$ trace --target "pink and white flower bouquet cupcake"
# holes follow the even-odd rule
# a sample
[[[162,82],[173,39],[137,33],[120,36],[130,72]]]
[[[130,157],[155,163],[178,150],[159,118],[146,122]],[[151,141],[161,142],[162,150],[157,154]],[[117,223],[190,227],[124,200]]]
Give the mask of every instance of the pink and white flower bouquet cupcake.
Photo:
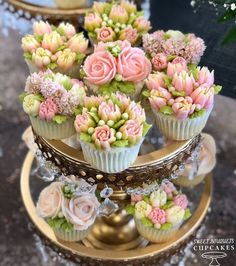
[[[80,66],[83,60],[86,55],[88,46],[88,40],[84,38],[83,33],[76,33],[74,26],[68,23],[61,22],[58,27],[50,25],[46,22],[40,21],[33,24],[33,35],[27,35],[22,38],[22,43],[21,45],[24,52],[24,57],[31,73],[41,70],[51,69],[54,73],[59,72],[75,78],[78,77],[79,73]]]
[[[221,86],[214,85],[214,71],[209,71],[207,67],[198,67],[195,65],[187,65],[187,61],[181,57],[175,57],[172,61],[168,62],[167,57],[163,54],[162,56],[165,63],[160,67],[161,71],[153,72],[146,80],[146,85],[148,90],[143,93],[148,96],[151,107],[155,116],[157,125],[164,136],[170,139],[177,140],[187,140],[200,133],[204,127],[213,108],[215,95],[221,90]]]
[[[168,57],[177,56],[183,57],[188,63],[193,64],[198,64],[206,48],[203,39],[200,38],[191,33],[189,34],[183,34],[182,32],[175,30],[167,30],[169,31],[158,30],[153,33],[149,34],[145,34],[143,37],[143,46],[145,51],[152,60],[153,66],[155,70],[159,70],[158,66],[160,59],[160,55],[158,54],[163,54]]]
[[[69,77],[59,73],[54,74],[50,69],[45,72],[33,73],[27,79],[24,93],[20,97],[23,103],[23,110],[29,115],[33,129],[39,135],[48,139],[55,139],[55,140],[67,138],[75,134],[74,123],[75,116],[80,110],[80,106],[82,106],[84,97],[86,96],[86,88],[82,82],[74,79],[69,78]]]
[[[97,199],[93,190],[90,192],[81,192],[79,188],[80,187],[79,183],[69,183],[55,181],[41,191],[36,207],[36,211],[40,217],[46,220],[46,221],[52,228],[56,236],[60,239],[66,241],[79,241],[83,239],[87,236],[91,229],[94,223],[97,216],[98,210],[100,204]]]
[[[173,184],[169,181],[165,181],[159,188],[159,189],[153,192],[149,195],[131,195],[131,204],[126,207],[126,212],[134,216],[135,221],[138,232],[145,238],[150,241],[156,243],[162,243],[167,241],[173,237],[176,233],[184,221],[191,216],[190,210],[187,208],[188,204],[188,200],[186,196],[180,192],[178,192]]]
[[[104,95],[114,93],[118,91],[126,94],[137,100],[143,87],[145,78],[146,79],[151,71],[151,63],[146,57],[144,52],[139,48],[133,48],[128,41],[115,41],[117,42],[100,43],[96,46],[93,53],[87,57],[84,63],[83,68],[84,81],[93,93]]]
[[[147,32],[151,29],[150,21],[145,19],[143,11],[138,12],[135,3],[123,0],[119,3],[109,3],[99,2],[95,1],[92,8],[93,10],[85,16],[84,27],[88,32],[89,37],[92,44],[95,44],[99,42],[110,42],[118,40],[127,40],[133,45],[137,45],[141,43],[142,37]]]
[[[84,107],[81,115],[77,115],[74,123],[76,131],[77,131],[85,160],[93,167],[107,173],[115,173],[123,171],[133,164],[136,159],[144,137],[148,131],[150,127],[146,122],[146,118],[145,113],[142,107],[124,95],[117,93],[107,97],[97,96],[85,97],[84,102]]]

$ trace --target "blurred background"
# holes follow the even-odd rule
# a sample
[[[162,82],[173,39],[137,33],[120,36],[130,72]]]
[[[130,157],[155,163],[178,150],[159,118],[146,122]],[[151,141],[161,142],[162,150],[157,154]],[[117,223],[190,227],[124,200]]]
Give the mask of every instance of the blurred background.
[[[214,192],[211,210],[202,228],[202,237],[236,238],[236,217],[235,210],[236,192],[236,165],[235,161],[236,155],[236,114],[235,109],[236,99],[236,41],[222,46],[222,40],[235,22],[218,23],[217,19],[223,9],[209,5],[207,1],[201,1],[200,5],[196,5],[197,1],[181,0],[147,0],[138,2],[145,10],[146,17],[150,15],[153,31],[159,29],[172,29],[179,30],[185,33],[192,32],[205,40],[207,48],[200,64],[215,70],[216,83],[223,86],[221,96],[217,96],[216,105],[205,131],[213,135],[217,143],[218,151],[218,164],[214,171]],[[21,166],[27,151],[25,144],[21,141],[21,136],[24,130],[29,124],[28,118],[24,113],[18,100],[18,96],[23,90],[28,71],[22,55],[22,51],[20,47],[22,32],[30,32],[31,20],[22,20],[22,11],[17,11],[11,3],[16,1],[6,1],[0,0],[0,101],[0,175],[1,179],[0,188],[0,232],[4,232],[0,236],[0,265],[60,265],[56,260],[47,262],[36,236],[28,229],[28,218],[21,201],[19,186],[19,182]],[[234,253],[229,253],[227,257],[221,261],[221,265],[235,265]],[[194,261],[190,256],[183,265],[209,265],[207,260],[199,262],[198,259]],[[52,1],[28,1],[44,6],[49,4],[53,7]],[[180,259],[171,262],[171,257],[168,265],[180,265]],[[19,15],[12,16],[12,12]]]

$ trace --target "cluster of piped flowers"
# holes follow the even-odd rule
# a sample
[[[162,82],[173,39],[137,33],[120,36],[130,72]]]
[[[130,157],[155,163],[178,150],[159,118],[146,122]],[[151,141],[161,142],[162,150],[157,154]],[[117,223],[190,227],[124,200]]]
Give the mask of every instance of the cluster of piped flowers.
[[[151,29],[150,22],[145,19],[143,15],[143,11],[137,13],[137,8],[135,4],[126,0],[122,0],[120,4],[108,3],[94,2],[93,7],[93,12],[92,12],[85,16],[85,20],[84,27],[88,32],[91,39],[96,41],[109,42],[119,40],[127,40],[133,45],[139,43],[141,40],[142,35],[146,33]]]
[[[162,31],[164,30],[158,30],[153,33],[149,34],[145,34],[143,37],[143,46],[146,53],[155,61],[155,56],[160,53],[162,53],[167,56],[171,56],[173,55],[182,57],[189,63],[194,64],[198,64],[203,54],[206,47],[204,43],[203,39],[195,36],[195,34],[183,34],[182,32],[174,30]]]
[[[149,90],[144,92],[144,95],[148,96],[153,111],[161,112],[166,115],[172,115],[179,119],[194,118],[202,115],[206,112],[212,109],[214,102],[214,95],[220,91],[221,87],[214,84],[214,71],[210,72],[207,67],[200,67],[191,64],[187,65],[187,61],[181,57],[172,57],[173,60],[168,62],[168,58],[163,54],[159,54],[158,62],[156,63],[156,67],[159,71],[150,74],[146,81],[146,85]]]
[[[126,212],[132,215],[143,223],[143,225],[157,229],[164,230],[168,230],[174,227],[178,226],[182,224],[184,220],[188,219],[191,215],[190,210],[186,207],[188,207],[188,200],[185,194],[183,194],[177,190],[171,181],[166,180],[160,185],[159,189],[146,196],[140,195],[131,195],[131,204],[126,207]]]
[[[79,133],[79,137],[81,141],[87,142],[95,145],[97,149],[109,150],[113,147],[127,147],[138,144],[141,141],[148,131],[150,127],[146,122],[146,118],[144,110],[139,103],[132,101],[127,97],[121,94],[117,93],[107,97],[97,96],[85,97],[84,102],[84,106],[82,114],[77,115],[74,123],[76,131]]]
[[[20,97],[23,102],[23,108],[26,113],[31,116],[38,117],[43,120],[48,121],[52,121],[60,124],[65,121],[79,111],[83,103],[83,100],[86,95],[86,88],[82,82],[59,73],[54,74],[50,69],[44,72],[32,73],[27,79],[24,93]]]
[[[68,70],[75,65],[80,63],[85,56],[87,51],[88,45],[88,40],[84,38],[83,33],[76,33],[74,26],[68,23],[61,22],[58,27],[50,25],[46,22],[40,21],[33,24],[33,35],[27,35],[22,38],[22,47],[24,51],[24,55],[25,59],[31,62],[40,69],[49,69],[53,70],[59,68],[64,71]]]
[[[109,94],[118,91],[129,94],[134,93],[138,87],[143,87],[144,80],[146,79],[151,72],[151,63],[146,57],[144,52],[140,48],[132,47],[128,41],[117,41],[115,42],[101,43],[95,45],[94,52],[86,58],[83,67],[83,72],[85,83],[92,89],[94,93]]]

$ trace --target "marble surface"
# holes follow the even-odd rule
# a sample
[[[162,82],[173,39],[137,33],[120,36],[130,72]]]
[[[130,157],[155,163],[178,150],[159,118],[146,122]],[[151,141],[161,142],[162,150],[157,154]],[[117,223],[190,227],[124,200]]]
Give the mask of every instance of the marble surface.
[[[21,166],[27,151],[27,149],[21,138],[22,133],[29,123],[27,116],[23,112],[21,106],[18,100],[18,95],[23,91],[25,79],[27,75],[27,67],[23,60],[20,45],[20,38],[17,33],[11,32],[8,38],[0,37],[0,50],[1,54],[0,61],[0,172],[1,179],[0,190],[0,266],[57,265],[69,265],[64,262],[59,262],[55,255],[49,258],[43,249],[36,235],[31,232],[28,227],[28,219],[21,200],[19,182]],[[200,235],[201,238],[232,238],[236,239],[236,214],[235,210],[236,192],[236,114],[235,110],[236,100],[221,96],[217,96],[216,104],[208,123],[204,131],[213,135],[217,143],[217,152],[218,162],[214,172],[214,190],[213,199],[208,217],[201,228]],[[198,265],[209,265],[210,261],[201,258],[201,252],[194,252],[190,245],[187,250],[183,250],[184,255],[174,256],[168,261],[163,264],[164,266],[173,265],[187,266]],[[219,261],[223,266],[235,265],[235,251],[227,251],[227,257]]]

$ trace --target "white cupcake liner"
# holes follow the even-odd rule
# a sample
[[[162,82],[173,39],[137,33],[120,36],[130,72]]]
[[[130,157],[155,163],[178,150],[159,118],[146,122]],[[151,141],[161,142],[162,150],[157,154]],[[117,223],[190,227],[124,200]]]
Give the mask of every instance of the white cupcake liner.
[[[174,237],[174,236],[180,227],[181,225],[181,223],[175,226],[168,230],[164,230],[156,229],[152,227],[148,227],[142,224],[142,223],[139,219],[135,219],[136,227],[140,235],[151,242],[156,243],[162,243],[167,241]]]
[[[85,7],[86,5],[86,0],[78,0],[80,1],[76,0],[54,0],[56,4],[59,8],[66,9],[70,9],[74,8]]]
[[[59,72],[60,73],[64,74],[72,78],[79,78],[80,68],[81,66],[82,60],[80,64],[78,64],[74,65],[70,70],[66,71],[61,70],[60,68],[56,68],[52,70],[55,73]],[[26,62],[29,69],[30,74],[41,71],[46,71],[46,69],[41,69],[36,66],[33,62],[27,59],[25,59]]]
[[[212,109],[210,109],[203,115],[192,119],[188,118],[183,120],[179,120],[175,117],[170,115],[165,115],[161,113],[154,110],[153,111],[157,125],[162,134],[169,139],[176,140],[187,140],[193,137],[201,132],[205,126]]]
[[[63,139],[68,138],[74,134],[75,134],[74,121],[74,117],[71,117],[61,124],[58,124],[54,122],[49,122],[45,120],[42,120],[38,117],[36,117],[30,116],[31,123],[34,130],[38,135],[47,139],[52,140],[59,140]]]
[[[61,240],[74,242],[75,241],[79,241],[85,238],[89,233],[92,227],[91,226],[87,228],[89,229],[83,230],[74,230],[74,229],[68,232],[63,229],[53,229],[54,232],[57,238],[61,239]]]
[[[84,142],[80,140],[80,142],[85,160],[93,167],[103,172],[110,173],[117,173],[122,171],[126,169],[134,163],[138,155],[140,147],[143,141],[143,138],[139,143],[135,145],[130,147],[116,148],[112,148],[108,151],[96,149],[95,145],[93,144]]]

